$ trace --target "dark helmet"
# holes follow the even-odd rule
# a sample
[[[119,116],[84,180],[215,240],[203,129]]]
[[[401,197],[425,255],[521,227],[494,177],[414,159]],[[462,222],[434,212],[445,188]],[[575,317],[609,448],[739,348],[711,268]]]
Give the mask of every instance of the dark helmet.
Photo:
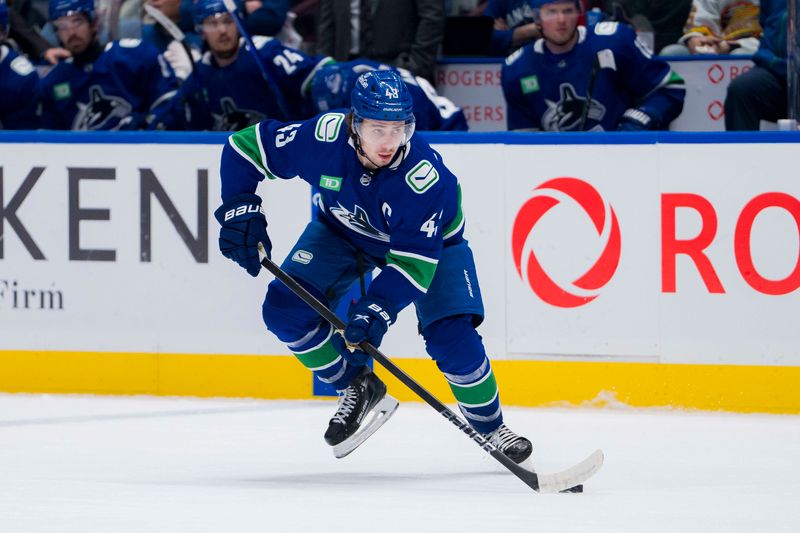
[[[350,107],[350,98],[352,90],[356,81],[357,75],[348,63],[332,63],[323,67],[316,72],[312,81],[311,96],[313,104],[318,112],[325,112],[333,109]]]
[[[406,123],[413,123],[414,121],[412,97],[406,85],[395,71],[376,70],[362,74],[357,80],[351,94],[351,110],[357,120],[370,119],[388,121],[402,121]]]
[[[581,5],[579,0],[531,0],[530,6],[537,9],[547,4],[556,3],[562,3],[569,2],[574,3],[579,10],[581,9]]]
[[[195,26],[201,26],[204,20],[210,16],[217,14],[228,12],[223,1],[224,0],[196,0],[193,5],[193,19]]]
[[[61,17],[78,13],[84,13],[90,21],[94,21],[95,17],[95,11],[94,0],[51,0],[49,4],[49,20],[54,21]]]

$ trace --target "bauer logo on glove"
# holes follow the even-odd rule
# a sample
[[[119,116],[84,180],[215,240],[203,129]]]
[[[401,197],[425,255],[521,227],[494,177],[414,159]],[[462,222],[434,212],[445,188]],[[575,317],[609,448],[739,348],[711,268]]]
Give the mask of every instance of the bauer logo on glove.
[[[242,205],[234,209],[231,209],[225,212],[224,217],[224,221],[228,221],[233,218],[244,214],[251,213],[259,213],[263,214],[263,209],[261,205],[256,205],[253,204],[249,205]]]

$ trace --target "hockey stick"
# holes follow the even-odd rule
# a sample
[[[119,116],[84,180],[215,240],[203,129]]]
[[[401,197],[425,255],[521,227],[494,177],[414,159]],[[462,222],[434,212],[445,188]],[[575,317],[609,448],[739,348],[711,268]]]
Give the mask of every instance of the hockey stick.
[[[180,43],[184,49],[190,61],[190,66],[192,73],[196,75],[196,70],[191,49],[186,42],[184,32],[170,19],[160,10],[149,4],[145,3],[143,7],[147,13],[149,15],[169,33],[172,38]]]
[[[223,4],[235,23],[240,34],[245,41],[245,48],[249,51],[259,70],[262,77],[273,94],[276,103],[283,116],[281,120],[290,120],[293,118],[288,111],[288,106],[282,95],[276,82],[270,74],[262,62],[257,50],[249,33],[245,28],[243,20],[239,16],[234,0],[223,0]]]
[[[358,345],[390,373],[464,433],[479,446],[535,491],[543,493],[554,493],[568,490],[584,482],[597,472],[603,464],[603,452],[598,449],[580,463],[560,472],[548,474],[537,474],[516,464],[456,414],[419,384],[371,344],[363,342]],[[265,255],[262,244],[258,243],[262,266],[269,271],[337,330],[344,331],[345,325],[341,319]]]

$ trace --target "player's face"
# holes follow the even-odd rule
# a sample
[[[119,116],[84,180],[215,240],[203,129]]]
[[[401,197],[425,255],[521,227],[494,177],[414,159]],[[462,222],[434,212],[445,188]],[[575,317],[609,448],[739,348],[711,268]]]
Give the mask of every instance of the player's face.
[[[59,18],[53,22],[59,39],[66,49],[70,51],[74,56],[83,53],[90,45],[94,40],[96,28],[94,24],[90,23],[86,15],[79,13],[64,16]]]
[[[177,22],[180,18],[180,0],[147,0],[147,3],[159,10],[172,20]]]
[[[365,118],[359,127],[359,134],[361,145],[369,160],[361,162],[369,168],[381,167],[389,164],[397,151],[408,135],[408,127],[404,122],[396,121],[379,121]]]
[[[218,13],[208,17],[203,21],[202,28],[202,33],[212,53],[217,57],[226,58],[232,57],[238,51],[239,45],[239,34],[231,15],[227,13]]]
[[[574,3],[556,2],[542,6],[539,13],[540,23],[542,27],[542,34],[547,41],[560,46],[566,45],[572,40],[575,35],[578,22],[579,11]]]

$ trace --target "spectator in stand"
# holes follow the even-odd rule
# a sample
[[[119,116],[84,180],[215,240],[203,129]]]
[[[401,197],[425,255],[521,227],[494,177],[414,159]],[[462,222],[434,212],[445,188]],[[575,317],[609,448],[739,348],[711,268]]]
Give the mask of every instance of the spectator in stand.
[[[93,0],[50,0],[50,17],[60,40],[73,56],[58,64],[40,82],[43,126],[50,129],[83,130],[106,130],[170,128],[170,124],[161,120],[170,107],[177,88],[177,81],[170,66],[151,44],[131,39],[113,41],[104,47],[99,43]]]
[[[677,56],[703,54],[714,54],[753,55],[758,47],[761,28],[759,21],[759,0],[694,0],[691,13],[686,25],[686,31],[679,41],[663,48],[659,54],[667,56]]]
[[[0,95],[0,129],[38,129],[40,124],[36,111],[38,103],[38,76],[33,66],[27,58],[18,54],[12,47],[5,43],[6,38],[9,32],[9,10],[4,0],[0,0]]]
[[[539,26],[534,20],[534,0],[489,0],[483,14],[494,19],[494,28],[489,51],[489,55],[505,57],[520,47],[541,37],[541,31]]]
[[[315,73],[311,89],[311,99],[316,113],[322,113],[341,108],[349,110],[351,106],[350,97],[358,77],[365,72],[376,70],[391,70],[398,74],[405,83],[412,98],[417,131],[441,131],[468,130],[468,125],[463,111],[448,99],[437,94],[434,88],[426,79],[413,75],[408,71],[370,60],[355,60],[350,62],[332,63],[324,66]]]
[[[666,129],[682,110],[685,94],[684,81],[664,62],[653,58],[638,40],[632,27],[615,22],[601,22],[588,29],[578,25],[579,7],[577,0],[534,0],[535,20],[541,25],[543,37],[530,46],[523,47],[507,58],[501,72],[503,92],[507,103],[507,124],[509,130],[584,131],[588,130],[607,131],[619,130],[634,131]]]
[[[314,73],[331,58],[309,55],[284,46],[276,39],[256,35],[254,42],[261,65],[268,73],[270,81],[264,79],[252,53],[246,50],[231,15],[227,11],[222,0],[198,0],[194,7],[194,19],[208,50],[195,65],[195,70],[182,85],[172,113],[185,123],[185,129],[196,130],[236,131],[270,118],[288,121],[307,118],[314,114],[308,96]]]
[[[682,36],[685,23],[690,13],[692,0],[587,0],[587,8],[599,7],[612,20],[619,22],[627,22],[639,31],[654,31],[654,52],[659,53],[665,46],[675,43]]]
[[[56,64],[62,59],[69,57],[70,53],[62,47],[54,46],[41,35],[37,28],[37,24],[31,22],[18,11],[12,2],[12,6],[7,6],[7,18],[9,26],[4,39],[10,39],[18,45],[19,49],[29,57],[35,60],[42,59],[52,65]],[[35,20],[37,12],[27,5],[22,7],[30,8],[31,18]]]
[[[444,4],[442,0],[320,0],[317,36],[317,53],[328,55],[340,62],[358,58],[367,58],[409,70],[414,74],[433,82],[439,47],[443,39],[445,19],[444,14]]]
[[[759,19],[763,31],[758,49],[753,58],[755,65],[752,69],[734,78],[728,87],[725,103],[725,130],[759,130],[761,120],[774,122],[787,116],[788,111],[787,70],[787,0],[761,0]]]

